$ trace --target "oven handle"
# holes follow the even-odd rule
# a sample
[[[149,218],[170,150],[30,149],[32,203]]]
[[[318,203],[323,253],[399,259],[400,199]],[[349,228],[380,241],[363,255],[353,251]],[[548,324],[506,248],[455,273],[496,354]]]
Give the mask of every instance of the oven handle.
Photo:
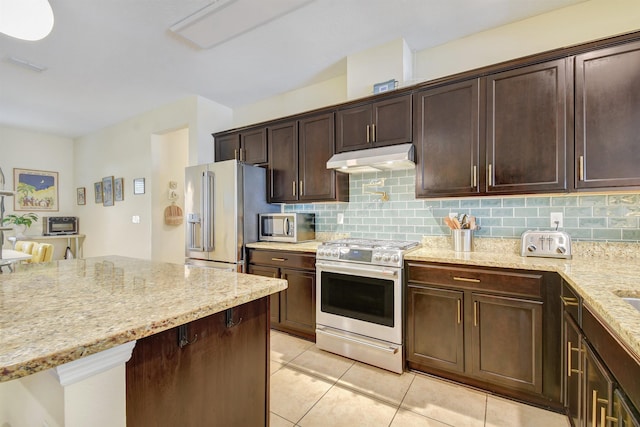
[[[324,334],[336,338],[352,342],[358,344],[371,347],[377,350],[383,351],[392,354],[396,354],[400,347],[382,346],[368,342],[359,340],[354,338],[343,335],[330,332],[321,327],[316,326],[316,334]]]
[[[388,277],[392,277],[397,276],[398,272],[392,269],[378,268],[372,266],[360,267],[351,265],[349,266],[345,266],[333,264],[328,264],[320,262],[316,262],[316,268],[321,268],[325,271],[348,274],[351,273],[366,273],[371,276],[371,273],[375,273],[381,276]]]

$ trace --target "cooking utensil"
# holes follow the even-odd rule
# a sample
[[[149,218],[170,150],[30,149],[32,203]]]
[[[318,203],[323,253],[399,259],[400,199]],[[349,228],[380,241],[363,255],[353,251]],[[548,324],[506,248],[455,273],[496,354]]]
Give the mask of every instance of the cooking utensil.
[[[458,218],[452,218],[451,220],[454,224],[454,229],[461,229],[462,227]]]
[[[456,225],[455,224],[450,217],[445,217],[444,220],[445,224],[451,229],[456,229]]]

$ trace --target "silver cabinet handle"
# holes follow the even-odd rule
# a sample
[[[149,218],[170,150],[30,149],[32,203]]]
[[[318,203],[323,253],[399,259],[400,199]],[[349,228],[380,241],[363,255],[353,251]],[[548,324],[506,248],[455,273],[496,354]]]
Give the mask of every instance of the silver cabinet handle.
[[[372,126],[372,142],[375,142],[376,140],[376,125],[374,124],[370,125]]]
[[[292,183],[292,194],[295,198],[296,194],[296,183],[294,180]]]
[[[303,180],[300,180],[299,183],[299,195],[301,196],[305,195],[304,194]]]
[[[477,185],[477,167],[475,164],[472,169],[472,186],[474,189]]]
[[[579,156],[579,179],[580,181],[584,181],[584,156]]]
[[[369,143],[371,142],[370,137],[370,127],[368,124],[366,127],[366,142]]]

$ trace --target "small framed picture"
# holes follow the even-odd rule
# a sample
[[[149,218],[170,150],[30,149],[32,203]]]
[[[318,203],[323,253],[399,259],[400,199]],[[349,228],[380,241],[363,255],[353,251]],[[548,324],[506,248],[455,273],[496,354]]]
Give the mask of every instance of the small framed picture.
[[[113,189],[113,176],[109,177],[104,177],[102,180],[103,202],[103,206],[114,206]]]
[[[94,182],[95,199],[95,203],[99,204],[103,203],[103,191],[102,182],[96,182],[95,184]]]
[[[114,180],[114,200],[117,201],[123,201],[124,199],[124,182],[123,178],[118,178]]]
[[[85,187],[81,187],[77,188],[77,204],[80,205],[85,205],[86,203],[86,191]]]
[[[145,178],[137,178],[133,180],[134,185],[133,186],[133,190],[134,195],[138,195],[146,193],[145,192]]]

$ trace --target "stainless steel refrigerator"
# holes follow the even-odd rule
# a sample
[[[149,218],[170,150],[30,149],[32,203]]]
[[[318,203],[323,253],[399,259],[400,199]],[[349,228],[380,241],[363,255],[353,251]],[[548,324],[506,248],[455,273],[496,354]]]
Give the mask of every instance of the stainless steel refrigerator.
[[[245,257],[245,245],[258,240],[258,213],[279,211],[280,207],[266,203],[266,169],[241,163],[235,160],[230,160],[209,164],[187,167],[185,173],[186,255],[186,263],[190,264],[241,272],[246,272]]]

